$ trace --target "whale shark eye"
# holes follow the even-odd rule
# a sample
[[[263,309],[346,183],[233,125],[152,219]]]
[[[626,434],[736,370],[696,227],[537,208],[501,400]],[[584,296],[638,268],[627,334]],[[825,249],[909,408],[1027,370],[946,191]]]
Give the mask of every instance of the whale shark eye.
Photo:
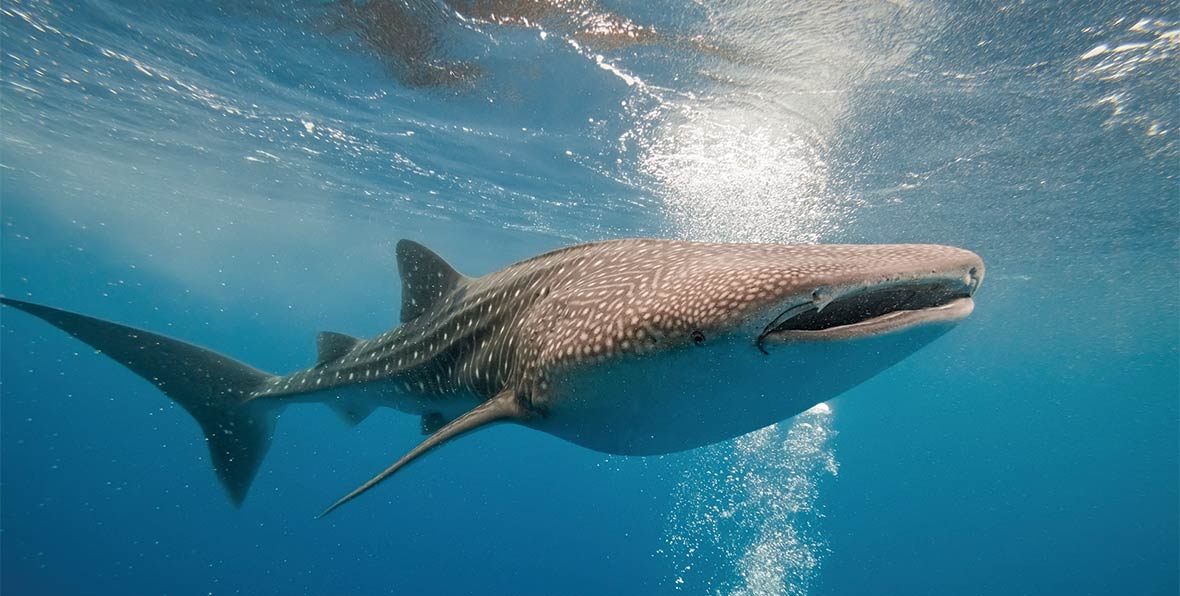
[[[694,330],[691,335],[692,340],[695,345],[702,345],[705,340],[705,336],[699,331]]]

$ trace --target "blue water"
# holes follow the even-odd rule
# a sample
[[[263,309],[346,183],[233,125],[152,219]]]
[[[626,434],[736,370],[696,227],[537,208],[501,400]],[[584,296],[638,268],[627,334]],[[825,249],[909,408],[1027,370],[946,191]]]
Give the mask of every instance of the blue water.
[[[1180,589],[1180,182],[1180,10],[1171,2],[928,2],[588,1],[533,13],[535,3],[505,2],[496,18],[436,0],[361,3],[357,10],[328,2],[4,2],[2,8],[0,292],[181,337],[275,372],[308,366],[321,329],[371,336],[393,326],[400,298],[392,247],[400,237],[420,240],[472,275],[572,242],[631,236],[775,242],[935,242],[970,247],[989,264],[975,314],[956,330],[868,383],[800,417],[725,444],[660,458],[607,457],[525,429],[502,426],[457,441],[323,521],[313,515],[418,442],[417,418],[383,411],[351,430],[322,406],[290,407],[244,507],[235,510],[215,482],[198,426],[147,383],[47,325],[6,308],[0,314],[0,589],[6,594],[1176,594]],[[624,23],[648,28],[627,38]]]

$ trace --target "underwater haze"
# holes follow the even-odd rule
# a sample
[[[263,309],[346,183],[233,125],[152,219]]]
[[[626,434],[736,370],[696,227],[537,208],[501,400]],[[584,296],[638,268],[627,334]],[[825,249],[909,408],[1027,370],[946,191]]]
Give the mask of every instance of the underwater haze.
[[[324,520],[314,515],[420,442],[419,418],[384,409],[352,429],[321,405],[288,408],[246,503],[235,509],[217,483],[199,426],[154,387],[66,334],[11,308],[0,309],[0,585],[3,594],[510,594],[515,595],[1178,594],[1180,587],[1180,7],[1174,2],[635,0],[0,1],[0,293],[164,333],[279,373],[310,366],[320,330],[371,337],[395,325],[401,298],[393,247],[401,237],[423,242],[468,275],[481,275],[547,250],[578,242],[637,236],[737,242],[928,242],[966,247],[988,263],[974,314],[946,335],[863,385],[794,418],[719,445],[658,457],[607,456],[513,424],[457,440]]]

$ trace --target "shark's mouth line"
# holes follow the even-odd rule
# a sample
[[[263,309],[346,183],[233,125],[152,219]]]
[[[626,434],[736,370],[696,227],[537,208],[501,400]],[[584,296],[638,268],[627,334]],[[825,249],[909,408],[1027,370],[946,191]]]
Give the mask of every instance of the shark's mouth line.
[[[803,340],[845,339],[860,336],[876,335],[909,327],[918,323],[957,320],[969,314],[973,307],[971,287],[958,280],[923,280],[872,287],[839,296],[826,303],[817,299],[790,307],[769,323],[756,340],[756,346],[766,354],[763,344],[768,340],[780,342]]]

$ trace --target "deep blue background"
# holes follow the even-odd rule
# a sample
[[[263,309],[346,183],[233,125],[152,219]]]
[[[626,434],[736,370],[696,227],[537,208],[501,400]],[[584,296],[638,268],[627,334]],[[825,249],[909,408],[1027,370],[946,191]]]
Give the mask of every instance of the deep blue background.
[[[393,325],[400,298],[392,254],[397,238],[420,240],[475,275],[569,242],[635,235],[743,240],[924,241],[963,245],[983,255],[989,270],[974,316],[944,339],[831,404],[832,440],[812,445],[838,462],[838,474],[790,465],[799,445],[742,459],[733,443],[663,458],[606,457],[521,428],[497,427],[449,445],[324,521],[313,515],[417,442],[417,419],[383,411],[351,431],[324,407],[290,407],[244,508],[235,511],[216,485],[197,426],[148,384],[41,322],[6,309],[0,312],[0,586],[6,594],[141,593],[688,594],[1176,594],[1178,586],[1180,305],[1176,8],[1165,3],[963,3],[952,9],[867,3],[856,9],[754,2],[684,6],[671,2],[603,2],[604,7],[668,33],[661,44],[617,47],[579,43],[576,28],[554,16],[539,30],[443,18],[439,54],[478,65],[482,76],[456,88],[414,88],[348,28],[331,27],[332,6],[315,3],[3,3],[1,291],[174,335],[279,373],[308,365],[321,329],[371,336]],[[743,489],[745,473],[816,487],[784,517]],[[770,551],[751,551],[751,531],[809,536],[809,564],[778,540]],[[726,508],[747,512],[710,535],[682,520]],[[723,48],[712,54],[684,41],[697,35]],[[734,475],[736,491],[714,490],[717,475]],[[643,82],[632,85],[598,64],[602,62]]]

